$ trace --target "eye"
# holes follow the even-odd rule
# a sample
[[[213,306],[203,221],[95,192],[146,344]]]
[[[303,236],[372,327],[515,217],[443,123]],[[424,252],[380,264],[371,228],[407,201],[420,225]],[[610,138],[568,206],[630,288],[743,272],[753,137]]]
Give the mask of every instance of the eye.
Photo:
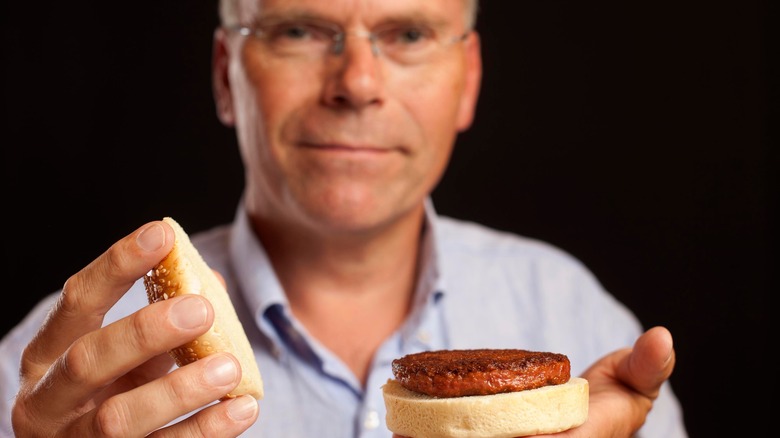
[[[435,39],[435,34],[431,29],[423,26],[413,25],[404,25],[402,26],[396,26],[382,30],[377,33],[378,37],[383,43],[398,46],[407,46],[412,47],[425,45]]]
[[[409,29],[404,29],[399,33],[398,38],[400,42],[409,43],[415,43],[420,41],[426,38],[426,35],[424,31],[418,28],[407,28]]]
[[[275,42],[296,42],[313,40],[318,41],[330,40],[335,32],[327,27],[311,23],[303,22],[283,22],[275,24],[266,27],[264,32],[269,40]]]
[[[282,39],[301,40],[311,37],[312,32],[307,25],[300,23],[287,23],[285,22],[266,27],[266,34],[270,40],[274,41]]]

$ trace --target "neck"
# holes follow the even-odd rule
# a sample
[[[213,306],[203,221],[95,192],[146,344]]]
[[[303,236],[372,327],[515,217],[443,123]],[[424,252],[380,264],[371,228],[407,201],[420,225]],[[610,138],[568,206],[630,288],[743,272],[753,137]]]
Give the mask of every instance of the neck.
[[[264,246],[287,296],[293,313],[314,337],[330,349],[350,367],[361,382],[365,383],[372,358],[382,342],[400,327],[408,313],[416,283],[420,237],[425,209],[421,206],[399,220],[375,230],[356,233],[324,233],[292,227],[278,227],[260,217],[253,217],[253,226]]]

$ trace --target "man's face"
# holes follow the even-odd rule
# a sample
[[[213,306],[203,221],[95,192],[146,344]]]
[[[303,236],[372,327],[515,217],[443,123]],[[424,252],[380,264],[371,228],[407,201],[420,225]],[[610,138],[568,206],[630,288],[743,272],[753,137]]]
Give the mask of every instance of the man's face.
[[[271,25],[282,22],[326,23],[346,32],[343,48],[338,54],[331,50],[316,56],[292,55],[277,47],[303,43],[310,35],[295,28],[276,37],[243,35],[236,31],[218,31],[215,40],[215,93],[220,117],[226,124],[235,124],[247,176],[247,205],[251,214],[276,223],[288,222],[333,232],[355,232],[385,225],[420,209],[422,202],[440,179],[451,154],[456,135],[470,125],[478,92],[481,70],[477,34],[471,33],[463,40],[454,40],[466,32],[463,0],[268,0],[260,2],[245,0],[239,24],[246,26]],[[410,62],[399,62],[388,53],[375,53],[366,34],[384,29],[407,29],[410,24],[435,31],[437,48]],[[407,36],[418,37],[415,32],[399,34],[407,41]]]

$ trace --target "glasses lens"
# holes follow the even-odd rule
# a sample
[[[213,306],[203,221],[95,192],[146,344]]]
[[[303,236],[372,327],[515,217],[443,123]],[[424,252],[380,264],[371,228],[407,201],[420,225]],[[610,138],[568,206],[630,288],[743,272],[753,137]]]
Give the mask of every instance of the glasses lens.
[[[317,58],[325,55],[330,49],[339,31],[317,23],[298,21],[288,21],[258,26],[259,34],[267,46],[275,54],[281,56],[297,56]]]
[[[293,20],[286,20],[258,24],[253,30],[246,31],[261,39],[272,55],[280,57],[297,57],[311,59],[322,59],[331,54],[339,55],[343,50],[349,35],[358,38],[369,38],[375,55],[384,57],[398,64],[409,65],[428,63],[434,61],[443,48],[464,38],[458,37],[443,41],[439,34],[433,27],[417,24],[396,23],[377,29],[370,33],[357,31],[346,34],[336,25],[324,22]]]
[[[435,32],[431,29],[427,27],[415,25],[399,25],[381,29],[375,32],[375,37],[376,43],[382,55],[399,63],[404,64],[417,64],[430,60],[432,56],[441,45],[438,40]]]

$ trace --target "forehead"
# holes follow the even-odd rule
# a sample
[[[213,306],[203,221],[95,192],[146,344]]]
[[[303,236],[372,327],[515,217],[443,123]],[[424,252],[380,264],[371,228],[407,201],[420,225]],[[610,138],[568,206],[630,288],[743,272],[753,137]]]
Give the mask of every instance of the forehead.
[[[465,6],[466,0],[235,0],[241,2],[240,19],[245,20],[272,15],[311,15],[341,23],[359,23],[369,26],[376,22],[395,19],[409,19],[435,21],[454,26],[463,26],[465,21]]]

